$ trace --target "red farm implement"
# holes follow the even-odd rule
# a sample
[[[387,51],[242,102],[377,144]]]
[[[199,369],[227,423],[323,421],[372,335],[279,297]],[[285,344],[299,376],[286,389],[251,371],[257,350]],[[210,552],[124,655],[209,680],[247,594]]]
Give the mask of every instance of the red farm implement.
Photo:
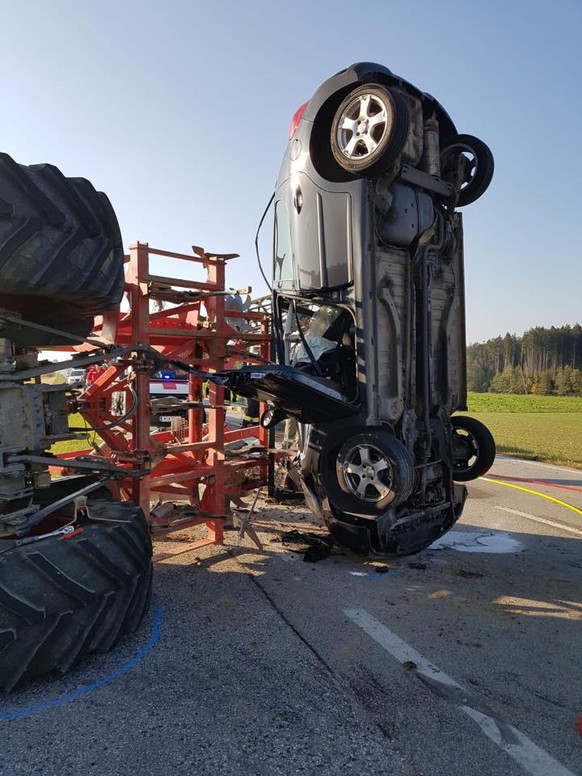
[[[143,243],[134,243],[126,260],[125,303],[97,320],[91,339],[129,348],[125,355],[106,362],[106,367],[77,399],[74,407],[102,441],[88,451],[61,454],[62,459],[102,456],[115,466],[148,473],[118,480],[119,496],[141,507],[155,531],[204,523],[207,535],[188,547],[222,542],[226,504],[266,482],[268,465],[268,430],[258,425],[250,428],[229,428],[224,387],[208,381],[206,401],[202,376],[188,375],[188,401],[166,407],[169,414],[175,413],[175,420],[167,430],[151,428],[150,381],[158,364],[179,363],[210,374],[244,363],[267,362],[271,351],[268,313],[229,309],[225,280],[226,265],[236,254],[209,254],[196,247],[192,256],[154,249]],[[190,276],[197,269],[206,274],[203,281],[165,276],[152,273],[153,257],[158,265],[177,260],[185,266],[179,275]],[[85,351],[92,346],[88,344],[75,349]],[[250,444],[231,444],[246,439]]]

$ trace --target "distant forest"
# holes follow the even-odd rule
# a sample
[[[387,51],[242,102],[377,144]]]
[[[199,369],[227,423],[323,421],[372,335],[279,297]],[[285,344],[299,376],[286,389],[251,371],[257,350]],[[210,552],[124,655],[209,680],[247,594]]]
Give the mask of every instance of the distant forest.
[[[467,348],[468,391],[479,392],[582,396],[582,325],[545,328],[541,327],[532,328],[519,337],[510,334],[480,343],[471,344]]]

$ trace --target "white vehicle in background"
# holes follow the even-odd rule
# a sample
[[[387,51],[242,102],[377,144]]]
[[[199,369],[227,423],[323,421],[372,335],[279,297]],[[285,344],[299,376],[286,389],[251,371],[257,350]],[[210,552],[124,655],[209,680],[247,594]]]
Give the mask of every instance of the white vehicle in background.
[[[84,387],[85,383],[86,375],[86,369],[82,368],[72,368],[67,377],[67,384],[71,387],[76,388],[80,388]]]
[[[154,374],[150,382],[150,405],[151,423],[155,426],[170,425],[172,417],[186,417],[187,410],[177,410],[176,406],[188,400],[188,376],[171,371],[162,370]]]

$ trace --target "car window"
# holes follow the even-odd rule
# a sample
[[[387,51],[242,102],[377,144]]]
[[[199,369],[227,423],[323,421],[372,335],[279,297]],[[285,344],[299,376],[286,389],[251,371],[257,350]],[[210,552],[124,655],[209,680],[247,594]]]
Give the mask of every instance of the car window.
[[[273,274],[274,284],[276,288],[285,288],[290,289],[295,287],[295,276],[293,256],[291,240],[289,216],[285,203],[282,201],[277,201],[275,208],[274,233],[274,270]]]
[[[326,377],[334,381],[351,402],[357,397],[357,369],[355,355],[355,324],[351,313],[344,307],[317,303],[305,300],[287,300],[281,296],[279,300],[280,327],[285,345],[285,362],[322,377]]]

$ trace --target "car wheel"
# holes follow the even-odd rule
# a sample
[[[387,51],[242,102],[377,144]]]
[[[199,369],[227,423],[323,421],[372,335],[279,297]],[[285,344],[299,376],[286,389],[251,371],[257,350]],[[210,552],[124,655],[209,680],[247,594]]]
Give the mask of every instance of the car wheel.
[[[349,93],[339,106],[332,121],[331,132],[331,146],[334,159],[343,170],[355,174],[364,174],[368,177],[379,177],[397,160],[405,145],[410,123],[408,108],[399,94],[377,84],[367,84],[356,89]]]
[[[473,418],[462,416],[456,416],[451,418],[453,429],[452,447],[453,451],[453,479],[462,482],[473,480],[485,474],[493,464],[496,453],[495,441],[489,429],[479,421]]]
[[[401,442],[390,434],[380,430],[371,430],[355,434],[347,439],[339,448],[335,457],[332,451],[322,457],[321,478],[323,487],[331,503],[338,509],[345,512],[366,515],[378,515],[406,500],[412,491],[415,477],[414,465],[411,455]]]
[[[441,177],[459,189],[457,206],[465,206],[477,200],[487,189],[492,179],[494,170],[494,158],[488,146],[482,141],[470,135],[458,135],[454,141],[444,147],[441,151]]]

